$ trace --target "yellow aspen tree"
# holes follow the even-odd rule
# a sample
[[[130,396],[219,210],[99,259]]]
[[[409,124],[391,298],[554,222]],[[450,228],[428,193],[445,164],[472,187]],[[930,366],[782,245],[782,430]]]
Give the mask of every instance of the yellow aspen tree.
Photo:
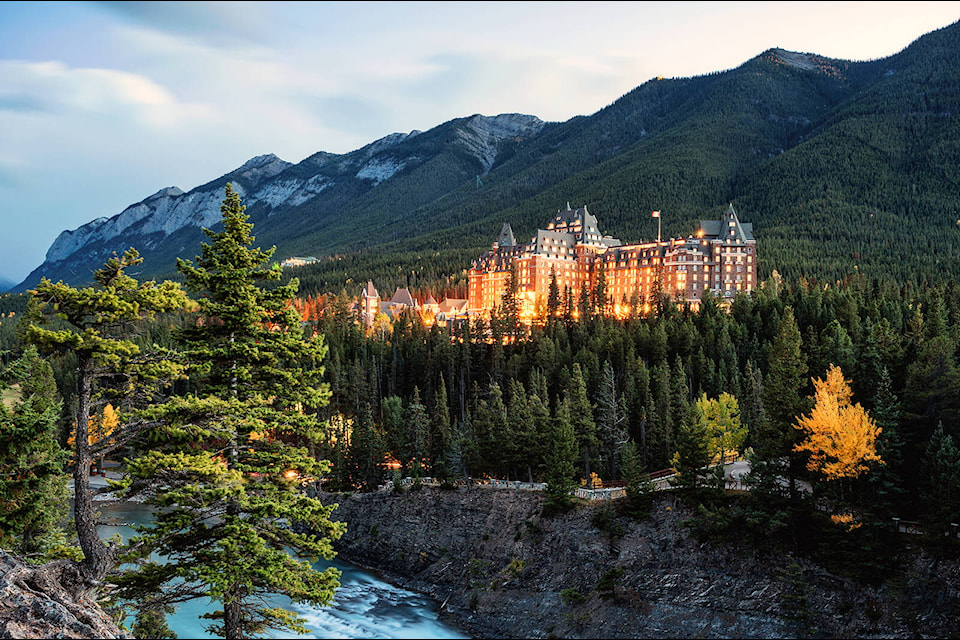
[[[824,379],[813,378],[815,390],[813,398],[815,405],[809,414],[800,417],[794,426],[805,433],[804,440],[793,449],[799,453],[810,453],[807,469],[820,473],[828,480],[857,477],[867,469],[870,462],[883,463],[876,450],[876,442],[881,430],[860,403],[852,404],[850,386],[839,367],[831,366]]]

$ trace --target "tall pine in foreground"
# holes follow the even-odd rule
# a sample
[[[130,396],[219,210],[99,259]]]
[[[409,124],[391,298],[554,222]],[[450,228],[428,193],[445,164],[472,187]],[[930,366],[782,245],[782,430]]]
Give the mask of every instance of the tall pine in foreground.
[[[125,272],[143,261],[132,247],[121,256],[114,256],[93,274],[94,285],[78,289],[61,282],[54,283],[45,278],[31,291],[25,340],[46,352],[73,353],[77,358],[74,422],[73,476],[75,489],[74,522],[83,557],[80,568],[89,586],[88,593],[94,595],[102,581],[119,563],[120,546],[111,541],[102,541],[98,533],[94,493],[89,482],[92,462],[123,448],[157,425],[151,418],[131,412],[113,430],[110,437],[91,442],[91,420],[98,412],[98,395],[107,392],[118,393],[130,403],[135,403],[131,395],[150,396],[159,386],[180,374],[180,367],[169,360],[169,354],[155,345],[150,349],[142,349],[134,340],[137,325],[151,319],[158,313],[178,311],[185,307],[187,299],[180,286],[169,281],[158,284],[152,281],[139,283]]]
[[[141,480],[153,483],[150,503],[159,509],[154,524],[141,530],[142,539],[166,561],[147,561],[136,575],[120,580],[124,596],[157,611],[186,598],[205,596],[219,602],[223,608],[207,616],[217,621],[208,629],[227,638],[247,638],[272,630],[304,631],[303,622],[294,612],[266,605],[271,594],[283,594],[296,603],[329,604],[338,585],[338,570],[315,571],[310,562],[335,555],[330,542],[342,535],[344,524],[330,521],[331,508],[304,494],[302,486],[326,473],[330,465],[312,458],[307,448],[324,430],[315,412],[329,400],[329,390],[320,380],[324,369],[319,365],[327,349],[320,334],[305,339],[298,315],[290,304],[299,283],[267,289],[260,284],[281,279],[280,266],[266,266],[273,252],[250,247],[254,239],[238,195],[228,183],[222,208],[223,231],[204,230],[213,243],[203,245],[196,263],[177,262],[188,289],[197,295],[200,309],[198,320],[179,334],[195,395],[181,398],[157,411],[168,427],[152,450],[130,465],[133,492]]]

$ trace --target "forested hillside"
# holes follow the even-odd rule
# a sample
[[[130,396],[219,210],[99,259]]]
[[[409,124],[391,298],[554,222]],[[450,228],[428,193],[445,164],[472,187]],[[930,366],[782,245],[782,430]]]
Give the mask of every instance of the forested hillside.
[[[698,218],[717,216],[730,201],[756,230],[762,278],[776,270],[783,275],[836,279],[857,272],[898,281],[936,280],[959,275],[955,246],[960,239],[958,181],[960,73],[960,27],[955,25],[925,36],[896,56],[871,62],[850,62],[772,49],[734,70],[695,78],[651,80],[594,115],[553,126],[504,153],[478,189],[472,179],[438,201],[393,217],[384,227],[351,234],[346,226],[322,238],[304,237],[294,245],[300,250],[347,251],[378,244],[377,254],[392,253],[394,275],[356,255],[343,257],[354,262],[350,275],[359,283],[369,276],[386,285],[418,284],[424,275],[468,266],[463,255],[474,256],[489,246],[503,222],[510,222],[520,238],[531,235],[568,201],[589,206],[606,232],[630,242],[656,235],[649,211],[662,210],[665,235],[691,233]],[[308,289],[337,291],[344,281],[339,264],[325,263],[298,273]]]

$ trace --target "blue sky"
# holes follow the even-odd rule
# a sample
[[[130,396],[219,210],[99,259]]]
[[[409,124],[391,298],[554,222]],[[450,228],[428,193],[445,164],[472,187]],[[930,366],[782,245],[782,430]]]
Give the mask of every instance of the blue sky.
[[[189,190],[236,168],[252,157],[270,152],[294,163],[318,151],[345,153],[390,133],[429,129],[451,119],[475,114],[528,113],[553,122],[593,113],[654,76],[685,77],[733,68],[772,46],[856,61],[891,56],[922,35],[960,20],[960,2],[269,2],[2,2],[0,12],[0,278],[18,282],[43,261],[46,250],[60,232],[115,213],[169,185]]]

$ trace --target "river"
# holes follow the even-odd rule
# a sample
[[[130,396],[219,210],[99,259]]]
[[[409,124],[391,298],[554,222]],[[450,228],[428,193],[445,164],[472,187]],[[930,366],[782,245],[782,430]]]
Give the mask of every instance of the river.
[[[321,561],[315,565],[319,570],[333,565],[342,571],[341,584],[330,607],[320,608],[307,605],[292,605],[288,599],[278,598],[276,602],[281,606],[288,607],[306,619],[309,635],[273,633],[272,638],[469,638],[464,633],[440,620],[436,612],[437,603],[432,599],[387,583],[372,573],[338,560],[329,562]],[[99,527],[100,535],[105,538],[118,533],[125,538],[134,533],[129,524],[144,524],[149,522],[149,511],[145,506],[129,503],[104,503],[101,507],[102,521],[112,523]],[[217,637],[206,632],[200,615],[218,608],[213,602],[205,599],[183,603],[168,619],[168,626],[182,638],[212,638]]]

